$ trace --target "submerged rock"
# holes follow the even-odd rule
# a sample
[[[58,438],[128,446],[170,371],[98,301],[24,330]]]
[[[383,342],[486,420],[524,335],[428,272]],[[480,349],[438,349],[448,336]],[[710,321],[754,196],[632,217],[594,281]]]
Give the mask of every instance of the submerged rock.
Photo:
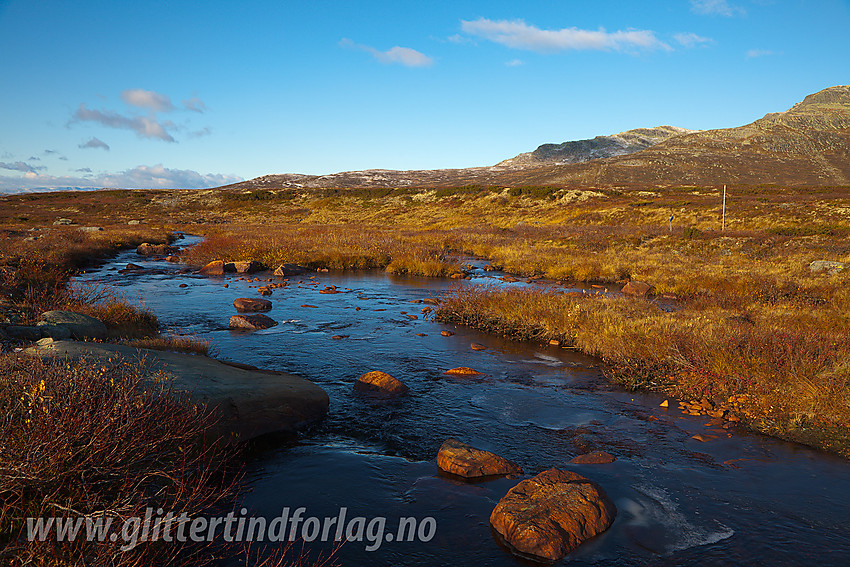
[[[603,451],[594,451],[590,453],[579,455],[570,460],[569,463],[574,464],[606,464],[614,462],[617,458],[612,455]]]
[[[267,300],[256,298],[236,298],[233,303],[234,307],[241,313],[248,312],[266,312],[272,309],[272,302]]]
[[[246,315],[235,315],[230,318],[229,323],[229,327],[233,329],[262,330],[276,326],[278,323],[269,317],[265,315],[257,313],[258,314]]]
[[[458,367],[447,370],[443,373],[449,375],[467,376],[482,375],[483,373],[477,371],[469,367]]]
[[[520,466],[511,461],[486,450],[478,449],[450,437],[442,444],[437,457],[437,464],[440,469],[449,473],[467,478],[472,478],[501,475],[522,474],[523,472]]]
[[[500,534],[511,548],[522,555],[557,561],[576,548],[583,542],[607,530],[616,518],[616,508],[602,489],[597,484],[578,474],[553,468],[521,482],[511,489],[500,501],[491,514],[490,523],[494,530]]]
[[[389,374],[381,371],[371,371],[361,375],[354,384],[354,389],[358,391],[378,393],[393,395],[400,395],[408,392],[409,388],[403,383]]]

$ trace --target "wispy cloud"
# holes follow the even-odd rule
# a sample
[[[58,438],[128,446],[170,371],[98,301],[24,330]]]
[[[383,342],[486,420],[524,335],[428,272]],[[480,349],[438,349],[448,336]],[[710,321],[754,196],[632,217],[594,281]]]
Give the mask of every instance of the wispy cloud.
[[[523,65],[524,63],[522,60],[518,59],[513,59],[506,62],[505,65],[509,67],[514,67]]]
[[[212,134],[212,130],[208,126],[203,128],[195,131],[188,132],[188,136],[192,138],[196,138],[208,136]]]
[[[713,39],[700,36],[694,33],[678,33],[673,36],[675,41],[684,47],[689,48],[708,45],[713,43]]]
[[[174,106],[167,95],[160,94],[153,91],[149,91],[141,89],[128,89],[121,92],[121,98],[126,104],[141,108],[146,108],[155,112],[168,112],[174,110]]]
[[[709,15],[716,15],[728,17],[732,17],[738,15],[746,15],[746,10],[739,6],[731,4],[726,0],[690,0],[692,11],[698,14]]]
[[[74,170],[74,171],[82,173],[92,173],[92,172],[91,168],[85,167],[81,168],[79,168]]]
[[[542,29],[526,23],[522,20],[500,20],[496,21],[483,18],[477,20],[460,22],[462,29],[465,33],[476,36],[513,48],[546,53],[570,50],[601,50],[618,51],[663,49],[670,50],[670,46],[657,39],[654,32],[647,30],[627,30],[608,32],[601,28],[597,30],[584,30],[575,27],[551,30]]]
[[[43,166],[32,166],[26,163],[21,161],[16,162],[0,162],[0,169],[4,169],[12,171],[16,171],[28,173],[35,173],[39,170],[47,169]]]
[[[349,39],[343,38],[338,44],[343,47],[358,49],[369,53],[379,61],[386,64],[400,64],[409,67],[427,67],[433,65],[434,61],[431,57],[413,49],[405,47],[396,46],[386,51],[382,51],[370,46],[355,43]]]
[[[132,130],[138,136],[142,138],[157,139],[170,142],[177,142],[167,130],[166,126],[172,126],[171,122],[161,123],[153,116],[149,117],[137,116],[126,116],[112,111],[88,109],[83,102],[73,116],[71,122],[94,122],[111,128]]]
[[[182,101],[185,109],[196,112],[201,113],[205,112],[206,108],[207,108],[204,102],[197,96],[193,96],[192,98],[186,99]]]
[[[110,146],[101,140],[95,137],[93,137],[86,142],[78,146],[79,148],[104,149],[108,151],[110,150]]]
[[[67,188],[100,188],[104,187],[117,188],[207,188],[235,183],[243,179],[235,175],[219,174],[203,174],[196,171],[165,168],[160,164],[152,166],[141,165],[118,173],[82,177],[64,176],[59,177],[41,174],[31,171],[20,177],[0,176],[0,192],[10,193],[37,190]],[[77,171],[83,173],[91,172],[90,168],[83,168]]]
[[[756,58],[768,56],[776,55],[777,53],[771,50],[761,49],[751,49],[746,52],[746,58],[750,59],[752,58]]]

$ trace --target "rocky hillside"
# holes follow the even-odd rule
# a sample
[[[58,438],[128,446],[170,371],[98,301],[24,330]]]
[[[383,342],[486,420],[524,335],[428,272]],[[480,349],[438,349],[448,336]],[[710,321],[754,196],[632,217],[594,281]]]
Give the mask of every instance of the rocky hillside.
[[[575,185],[604,187],[745,184],[775,184],[801,186],[850,185],[850,86],[834,86],[811,95],[785,112],[769,114],[748,125],[728,129],[693,131],[668,126],[631,130],[615,135],[558,144],[544,144],[532,152],[521,154],[491,167],[408,171],[374,170],[346,172],[322,176],[291,174],[265,176],[230,186],[236,189],[303,187],[435,187],[473,184],[514,186],[523,185]]]
[[[565,142],[560,144],[543,144],[532,152],[524,153],[499,163],[498,166],[519,167],[538,167],[548,165],[568,165],[598,159],[631,154],[648,148],[675,136],[695,132],[688,129],[670,126],[660,126],[653,128],[645,128],[635,129],[608,136],[598,136],[592,139]]]
[[[850,86],[835,86],[808,96],[801,102],[784,112],[770,114],[750,124],[736,128],[701,131],[675,137],[635,154],[598,160],[569,166],[550,166],[499,176],[498,182],[520,184],[577,184],[598,186],[663,185],[716,185],[728,183],[754,184],[771,183],[786,185],[850,185]]]

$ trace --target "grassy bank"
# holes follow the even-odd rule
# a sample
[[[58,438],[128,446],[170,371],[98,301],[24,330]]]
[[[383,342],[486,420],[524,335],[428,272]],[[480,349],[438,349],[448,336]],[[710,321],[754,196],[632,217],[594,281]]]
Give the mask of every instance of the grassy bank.
[[[850,456],[850,350],[846,290],[835,299],[842,303],[826,307],[791,309],[786,306],[749,304],[745,312],[718,304],[692,303],[667,313],[652,302],[641,299],[570,296],[551,291],[504,289],[476,286],[449,293],[436,311],[436,319],[518,338],[545,341],[554,340],[603,359],[612,378],[627,387],[656,390],[685,401],[709,399],[716,411],[729,413],[757,431],[808,444]]]

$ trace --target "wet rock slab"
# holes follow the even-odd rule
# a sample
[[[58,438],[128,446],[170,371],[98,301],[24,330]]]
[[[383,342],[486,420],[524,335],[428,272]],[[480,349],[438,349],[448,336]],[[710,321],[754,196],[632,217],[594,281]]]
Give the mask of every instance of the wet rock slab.
[[[59,357],[109,360],[117,357],[139,362],[152,377],[160,372],[168,377],[166,384],[176,392],[186,393],[194,403],[207,404],[216,409],[221,419],[219,430],[222,434],[237,434],[244,440],[268,433],[282,432],[291,433],[320,420],[326,415],[329,403],[328,395],[319,387],[306,379],[280,372],[241,368],[223,363],[207,357],[135,348],[123,345],[66,341],[51,341],[45,338],[38,345],[25,350],[29,354],[42,357]]]
[[[474,478],[503,475],[522,474],[522,468],[515,463],[491,452],[473,447],[451,437],[442,444],[437,457],[437,465],[442,471],[466,478]]]

